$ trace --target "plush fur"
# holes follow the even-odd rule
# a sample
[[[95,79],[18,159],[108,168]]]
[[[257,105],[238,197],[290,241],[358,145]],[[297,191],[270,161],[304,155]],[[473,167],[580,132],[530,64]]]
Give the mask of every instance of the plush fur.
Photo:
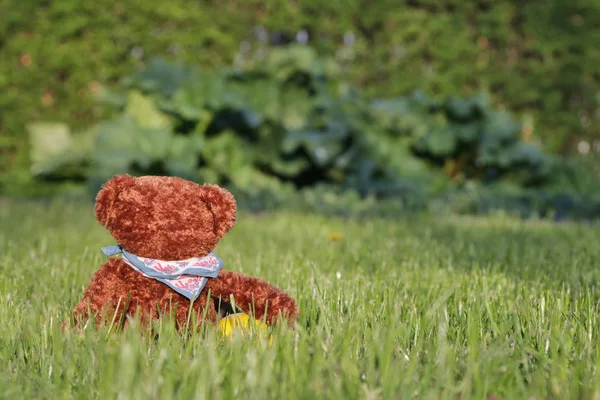
[[[172,261],[204,256],[215,248],[220,239],[233,228],[236,221],[236,205],[234,197],[227,191],[215,185],[201,185],[176,177],[142,176],[120,175],[107,181],[97,196],[95,211],[97,220],[108,229],[118,244],[131,253],[144,257]],[[119,258],[109,258],[93,276],[79,303],[74,310],[74,321],[77,326],[93,317],[97,326],[101,324],[124,320],[138,312],[144,323],[171,312],[175,314],[178,327],[186,326],[189,316],[190,301],[161,282],[143,276]],[[230,310],[229,297],[233,296],[236,306],[258,319],[265,319],[269,323],[274,323],[281,317],[291,323],[296,319],[298,312],[295,300],[284,292],[262,280],[223,269],[217,278],[209,279],[205,287],[193,305],[193,311],[200,324],[204,318],[214,323],[220,318],[219,311]]]

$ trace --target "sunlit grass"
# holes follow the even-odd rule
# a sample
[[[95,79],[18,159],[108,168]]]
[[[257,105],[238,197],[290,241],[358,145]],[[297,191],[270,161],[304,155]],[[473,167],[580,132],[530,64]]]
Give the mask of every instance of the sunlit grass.
[[[526,223],[498,218],[399,219],[348,221],[282,213],[262,216],[242,216],[236,228],[223,239],[216,251],[229,269],[258,276],[293,294],[302,310],[295,330],[274,329],[272,345],[260,338],[223,340],[212,327],[190,337],[181,337],[166,320],[156,326],[157,337],[149,335],[134,326],[124,333],[87,329],[80,335],[61,332],[60,324],[67,319],[94,270],[105,260],[99,248],[115,242],[93,219],[92,205],[48,205],[1,203],[0,208],[0,373],[0,398],[32,398],[225,399],[237,397],[250,399],[381,398],[485,398],[489,396],[506,399],[591,398],[600,394],[598,330],[600,321],[598,285],[600,258],[600,231],[597,226],[553,225],[541,222]]]

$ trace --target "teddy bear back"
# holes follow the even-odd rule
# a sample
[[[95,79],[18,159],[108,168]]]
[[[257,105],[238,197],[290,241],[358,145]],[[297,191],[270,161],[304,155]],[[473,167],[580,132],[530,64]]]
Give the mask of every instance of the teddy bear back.
[[[119,245],[129,252],[138,256],[163,260],[182,260],[206,255],[215,248],[221,238],[232,229],[236,221],[236,203],[234,198],[227,190],[215,185],[201,185],[178,177],[152,176],[134,177],[126,174],[116,176],[105,183],[96,198],[95,212],[97,220],[108,230]]]

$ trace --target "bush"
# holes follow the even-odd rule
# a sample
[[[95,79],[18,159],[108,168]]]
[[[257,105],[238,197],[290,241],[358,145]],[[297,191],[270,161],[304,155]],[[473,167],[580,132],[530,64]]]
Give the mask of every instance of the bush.
[[[553,166],[553,158],[544,153],[539,146],[523,137],[524,125],[516,121],[511,114],[490,108],[489,98],[484,93],[468,98],[449,97],[444,101],[431,100],[421,93],[417,92],[411,97],[376,102],[374,106],[380,118],[386,121],[388,130],[398,136],[408,135],[413,137],[411,148],[416,155],[425,159],[442,168],[448,177],[457,181],[475,180],[489,182],[508,178],[524,186],[541,185],[550,178]]]
[[[24,139],[25,124],[33,120],[50,120],[67,122],[77,130],[110,116],[110,109],[97,106],[92,97],[103,83],[114,89],[120,77],[132,68],[145,64],[154,55],[165,54],[197,65],[210,66],[242,62],[249,54],[262,52],[267,46],[307,40],[322,54],[334,55],[342,64],[341,72],[373,98],[407,95],[417,86],[434,95],[468,96],[484,87],[490,90],[495,105],[504,105],[512,112],[528,112],[536,119],[536,128],[545,145],[554,150],[565,148],[576,138],[598,132],[599,120],[596,116],[600,61],[595,40],[599,27],[592,22],[600,19],[600,3],[594,0],[531,2],[524,4],[520,1],[457,0],[449,3],[416,0],[400,4],[396,1],[353,1],[324,3],[311,0],[298,4],[278,1],[212,2],[190,2],[179,0],[161,3],[136,0],[33,2],[10,0],[0,3],[0,50],[3,56],[0,65],[0,172],[11,171],[1,178],[6,186],[29,180],[23,169],[30,165]],[[21,170],[11,169],[20,164]]]
[[[353,186],[366,195],[393,177],[380,154],[375,154],[369,143],[378,141],[380,128],[376,125],[363,98],[351,90],[344,91],[341,83],[329,78],[336,73],[336,65],[319,58],[310,47],[298,46],[270,51],[263,61],[242,70],[227,68],[205,71],[156,59],[148,67],[125,79],[123,92],[105,93],[103,99],[114,105],[120,113],[114,118],[101,122],[85,133],[79,135],[82,145],[64,140],[62,150],[44,155],[50,147],[33,139],[33,155],[41,153],[31,172],[46,179],[87,179],[99,183],[118,173],[133,173],[178,175],[192,180],[216,182],[248,192],[259,191],[269,187],[279,191],[285,186],[299,189],[321,183]],[[44,141],[60,142],[57,131],[45,130]],[[418,178],[424,178],[426,170],[418,170]]]
[[[494,110],[483,93],[470,98],[428,99],[421,91],[402,98],[372,100],[338,78],[338,64],[320,57],[308,46],[292,46],[268,52],[260,59],[240,67],[205,69],[155,59],[146,67],[122,80],[122,90],[102,93],[101,100],[115,108],[115,115],[72,137],[64,126],[39,124],[30,126],[33,158],[32,172],[40,182],[89,182],[94,193],[105,180],[118,173],[175,175],[196,181],[214,182],[230,188],[242,203],[255,210],[295,204],[296,208],[319,207],[334,213],[363,213],[374,198],[389,211],[424,209],[433,200],[450,196],[457,201],[456,211],[514,207],[510,192],[504,203],[486,200],[486,187],[472,191],[473,182],[485,185],[501,182],[513,185],[518,196],[542,189],[570,174],[555,158],[546,154],[534,143],[523,138],[524,127],[508,113]],[[541,201],[528,203],[527,210],[553,207]],[[473,193],[478,193],[483,202],[473,205]],[[351,206],[358,197],[364,200]],[[489,199],[501,199],[495,193]],[[304,193],[297,199],[298,188]]]

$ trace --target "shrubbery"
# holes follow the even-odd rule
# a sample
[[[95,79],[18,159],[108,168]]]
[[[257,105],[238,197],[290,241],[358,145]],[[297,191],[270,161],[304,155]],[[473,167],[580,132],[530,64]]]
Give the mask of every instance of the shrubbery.
[[[407,97],[374,100],[337,78],[339,65],[319,56],[307,45],[274,49],[241,66],[206,69],[155,59],[145,68],[123,79],[121,90],[103,93],[100,100],[115,107],[116,115],[73,137],[63,127],[32,125],[32,172],[42,180],[88,182],[93,190],[112,175],[118,173],[178,175],[192,180],[214,182],[229,187],[244,202],[255,208],[274,207],[297,196],[296,189],[311,189],[302,196],[305,204],[317,204],[327,197],[324,192],[353,193],[363,198],[373,197],[397,206],[423,208],[449,196],[462,201],[453,203],[459,212],[485,211],[499,205],[525,205],[521,212],[551,213],[556,209],[552,195],[539,190],[550,190],[566,170],[563,162],[544,152],[533,141],[527,126],[508,113],[494,109],[485,93],[466,98],[450,97],[442,101],[431,99],[418,91]],[[593,204],[586,216],[598,212]],[[523,196],[535,200],[522,202]]]
[[[8,0],[0,3],[0,53],[0,183],[7,187],[27,180],[25,171],[13,169],[18,164],[24,169],[29,162],[24,139],[25,124],[33,120],[56,120],[68,122],[78,130],[108,116],[108,110],[97,106],[92,99],[100,83],[115,87],[120,76],[156,55],[166,54],[196,65],[213,66],[237,62],[272,45],[307,41],[321,53],[335,55],[342,65],[340,72],[370,96],[380,97],[404,95],[417,87],[432,95],[468,96],[482,87],[489,89],[495,105],[504,105],[512,112],[528,112],[535,118],[536,129],[548,149],[565,148],[576,139],[598,131],[600,120],[596,116],[600,61],[597,43],[600,3],[595,0],[528,2],[512,0],[459,0],[448,2],[417,0],[408,2],[355,0],[325,3],[312,0],[294,3],[276,0],[239,2],[107,0],[101,2],[73,0],[27,2]]]

